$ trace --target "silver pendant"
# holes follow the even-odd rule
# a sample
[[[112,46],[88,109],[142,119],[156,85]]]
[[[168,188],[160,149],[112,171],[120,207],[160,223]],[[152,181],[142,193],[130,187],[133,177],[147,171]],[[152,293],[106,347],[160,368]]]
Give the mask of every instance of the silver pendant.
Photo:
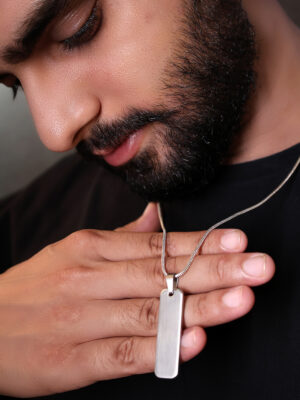
[[[165,289],[161,292],[160,301],[158,323],[158,329],[156,351],[155,375],[160,378],[171,379],[175,378],[178,374],[180,351],[180,345],[182,329],[183,297],[183,292],[179,289],[174,287],[175,280],[173,275],[169,275],[167,278],[168,289]]]

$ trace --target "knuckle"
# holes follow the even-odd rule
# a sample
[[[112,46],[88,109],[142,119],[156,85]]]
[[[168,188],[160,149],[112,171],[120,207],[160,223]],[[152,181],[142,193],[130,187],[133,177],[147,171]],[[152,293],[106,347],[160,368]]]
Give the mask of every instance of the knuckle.
[[[75,248],[80,251],[84,252],[89,251],[89,255],[97,255],[99,252],[98,248],[101,248],[101,244],[106,238],[104,232],[100,231],[91,230],[85,229],[87,230],[83,230],[77,231],[68,236],[67,240],[71,248]]]
[[[199,249],[197,254],[198,256],[209,251],[211,246],[211,237],[210,239],[211,234],[210,234]],[[195,247],[196,248],[202,239],[205,234],[204,232],[199,232],[194,240],[193,247]]]
[[[177,239],[176,241],[176,234],[175,234],[171,232],[168,235],[166,245],[166,250],[167,254],[171,256],[176,254],[179,253],[180,249],[180,247],[178,241]]]
[[[72,291],[79,286],[83,289],[85,287],[84,282],[89,282],[92,273],[93,275],[93,270],[87,267],[80,266],[76,266],[60,270],[55,272],[52,277],[53,282],[58,290],[59,291],[63,292],[71,290]],[[78,294],[78,292],[75,293]]]
[[[135,363],[136,356],[136,352],[135,339],[132,337],[128,337],[130,338],[126,338],[119,343],[116,348],[114,354],[114,358],[117,364],[122,366],[120,367],[132,367]]]
[[[82,266],[76,266],[64,270],[61,273],[62,280],[67,281],[74,282],[82,282],[86,277],[90,277],[92,270],[91,268]]]
[[[193,310],[193,312],[197,319],[201,321],[202,322],[206,319],[209,312],[208,308],[207,299],[208,298],[207,294],[201,294],[201,296],[197,296],[195,299]]]
[[[54,304],[51,308],[50,312],[51,316],[50,315],[50,320],[54,321],[55,325],[59,324],[63,324],[63,326],[65,326],[71,324],[75,324],[79,322],[80,322],[82,315],[82,308],[80,305],[76,304],[62,303],[57,303],[59,304]]]
[[[89,239],[90,234],[89,236],[90,231],[86,230],[79,230],[81,231],[77,231],[69,235],[67,239],[70,243],[71,245],[78,246],[84,246]]]
[[[146,270],[147,276],[151,284],[154,284],[155,286],[160,288],[164,287],[164,278],[161,267],[161,262],[160,258],[156,258],[158,259],[155,259],[153,264],[151,268],[147,268]]]
[[[149,238],[149,248],[152,255],[157,256],[161,254],[163,242],[163,238],[161,233],[152,233]]]
[[[225,280],[226,272],[226,261],[225,257],[219,257],[215,266],[215,272],[216,278],[217,278],[219,282],[223,282]]]
[[[89,251],[93,258],[102,258],[106,259],[107,257],[106,258],[107,251],[111,245],[111,243],[115,238],[115,232],[108,231],[94,230],[89,230]]]
[[[177,272],[178,271],[177,264],[177,258],[175,257],[171,258],[169,257],[166,261],[166,268],[168,273],[173,274]],[[162,270],[161,273],[162,275]]]
[[[34,255],[32,259],[34,259],[40,263],[38,264],[44,265],[48,265],[49,267],[54,266],[59,267],[61,263],[59,262],[60,258],[61,248],[61,243],[63,242],[62,240],[55,243],[53,243],[49,244],[43,248],[40,252]]]
[[[120,268],[120,274],[132,281],[136,288],[141,288],[141,294],[142,292],[142,287],[140,283],[140,282],[144,281],[145,277],[145,272],[146,274],[146,279],[152,283],[152,281],[149,276],[150,274],[149,270],[152,268],[146,268],[146,270],[143,269],[145,268],[141,268],[141,265],[138,260],[125,260],[122,264]]]
[[[194,305],[194,312],[196,316],[197,322],[200,325],[209,326],[214,325],[216,321],[216,317],[219,315],[220,307],[218,301],[214,301],[216,300],[212,294],[201,294],[201,296],[197,297],[197,298]]]
[[[40,254],[45,254],[49,257],[51,258],[55,255],[56,249],[58,244],[56,243],[51,244],[47,245],[44,249],[41,250]]]
[[[72,348],[70,345],[66,345],[61,343],[51,343],[51,339],[49,339],[50,343],[46,343],[40,346],[37,352],[36,350],[35,356],[32,360],[37,368],[41,369],[45,369],[49,372],[61,371],[61,367],[65,364],[72,354]]]
[[[149,299],[145,299],[140,309],[139,316],[139,322],[142,323],[143,327],[150,333],[152,333],[156,332],[157,326],[158,317],[159,303],[159,299],[150,298]]]

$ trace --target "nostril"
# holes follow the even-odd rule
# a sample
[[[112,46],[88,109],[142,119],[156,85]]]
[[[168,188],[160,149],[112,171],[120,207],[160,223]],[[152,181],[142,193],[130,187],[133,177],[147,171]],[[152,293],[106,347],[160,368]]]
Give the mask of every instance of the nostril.
[[[93,126],[97,123],[98,119],[98,116],[97,116],[87,123],[76,132],[73,137],[72,142],[73,147],[76,147],[82,140],[87,139],[90,135],[91,130]]]

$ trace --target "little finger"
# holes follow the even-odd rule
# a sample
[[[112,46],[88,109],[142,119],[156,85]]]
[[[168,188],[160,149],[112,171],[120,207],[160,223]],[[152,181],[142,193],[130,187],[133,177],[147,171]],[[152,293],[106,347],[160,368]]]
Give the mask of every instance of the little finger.
[[[101,380],[108,380],[133,375],[154,372],[156,347],[156,337],[150,337],[146,338],[140,337],[122,337],[105,339],[83,343],[76,348],[72,362],[73,367],[72,375],[77,383],[84,382],[84,386],[87,382],[92,383]],[[187,361],[194,357],[201,352],[206,343],[206,335],[203,329],[198,327],[194,327],[183,333],[183,342],[181,348],[181,361]]]

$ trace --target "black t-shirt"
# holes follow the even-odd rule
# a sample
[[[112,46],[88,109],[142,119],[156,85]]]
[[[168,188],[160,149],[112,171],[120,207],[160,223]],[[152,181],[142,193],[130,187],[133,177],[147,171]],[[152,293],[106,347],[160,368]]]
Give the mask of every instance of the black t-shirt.
[[[287,185],[273,198],[260,208],[230,222],[227,227],[240,228],[248,235],[249,243],[247,251],[266,252],[274,258],[276,265],[276,274],[270,283],[254,289],[257,303],[247,316],[228,324],[207,329],[208,345],[198,357],[181,366],[179,377],[170,381],[160,380],[150,374],[103,382],[76,391],[50,396],[54,399],[75,399],[79,398],[112,399],[205,399],[209,400],[232,399],[300,400],[300,265],[299,259],[300,220],[300,167]],[[74,231],[83,228],[112,229],[128,222],[140,215],[146,204],[144,200],[132,193],[120,179],[96,165],[82,161],[78,156],[71,156],[58,164],[26,189],[0,203],[1,266],[3,270],[28,258],[46,245],[62,238]],[[299,144],[283,152],[252,162],[224,167],[216,180],[202,193],[190,199],[171,202],[163,204],[167,230],[179,231],[202,230],[222,219],[261,200],[275,188],[287,174],[299,156],[300,148]]]

